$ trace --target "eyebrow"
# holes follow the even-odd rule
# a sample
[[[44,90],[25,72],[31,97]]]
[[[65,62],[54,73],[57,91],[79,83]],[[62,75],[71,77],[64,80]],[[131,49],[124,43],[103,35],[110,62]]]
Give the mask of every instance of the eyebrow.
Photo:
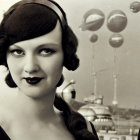
[[[59,44],[55,43],[45,43],[47,44],[42,44],[37,46],[37,48],[40,48],[48,46],[50,47],[53,46],[55,47],[60,46]],[[20,46],[16,44],[11,45],[22,49],[23,47]]]
[[[55,43],[48,43],[46,44],[42,44],[36,47],[38,47],[39,48],[48,46],[50,47],[53,46],[51,47],[56,47],[61,46],[59,44]]]

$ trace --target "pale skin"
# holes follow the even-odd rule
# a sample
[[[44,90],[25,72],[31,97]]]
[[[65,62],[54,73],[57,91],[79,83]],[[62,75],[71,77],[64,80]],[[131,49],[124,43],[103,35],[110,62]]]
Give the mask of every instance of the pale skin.
[[[14,81],[17,86],[17,92],[14,94],[7,93],[6,98],[0,98],[0,124],[5,131],[12,140],[69,140],[73,140],[73,137],[67,129],[59,113],[54,112],[53,104],[56,91],[56,86],[61,76],[63,68],[63,52],[61,43],[62,39],[61,27],[58,21],[54,30],[47,34],[31,39],[15,43],[9,47],[7,54],[7,62],[9,69]],[[27,77],[38,77],[42,79],[38,84],[32,85],[28,84],[25,79]]]

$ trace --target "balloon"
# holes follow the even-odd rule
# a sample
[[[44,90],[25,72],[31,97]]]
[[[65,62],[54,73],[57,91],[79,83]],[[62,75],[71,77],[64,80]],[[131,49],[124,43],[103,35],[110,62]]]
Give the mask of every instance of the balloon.
[[[134,13],[136,13],[140,11],[140,2],[134,1],[136,2],[132,2],[130,5],[130,10]]]
[[[88,30],[91,31],[95,31],[99,29],[103,25],[105,17],[103,12],[97,9],[92,9],[88,11],[84,14],[83,18],[83,22],[81,26],[80,24],[80,28],[82,29],[82,31]]]
[[[127,18],[124,12],[123,12],[119,10],[113,10],[109,15],[107,21],[107,26],[110,31],[115,32],[117,33],[123,31],[127,24]]]
[[[112,47],[117,48],[121,46],[123,44],[124,40],[122,35],[118,34],[114,34],[110,37],[109,42],[109,43]]]
[[[92,43],[96,42],[98,40],[98,36],[96,34],[92,34],[94,35],[91,35],[90,40]]]

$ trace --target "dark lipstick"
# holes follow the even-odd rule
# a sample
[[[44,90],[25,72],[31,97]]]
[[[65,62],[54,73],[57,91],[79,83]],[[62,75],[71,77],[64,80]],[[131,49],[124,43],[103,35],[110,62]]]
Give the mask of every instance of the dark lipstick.
[[[43,78],[38,77],[34,77],[30,78],[32,77],[26,77],[28,78],[24,78],[28,84],[33,85],[35,85],[39,83]]]

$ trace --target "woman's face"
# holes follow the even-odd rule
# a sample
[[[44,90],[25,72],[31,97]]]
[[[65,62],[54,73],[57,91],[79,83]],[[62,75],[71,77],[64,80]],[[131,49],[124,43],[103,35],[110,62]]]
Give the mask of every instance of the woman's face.
[[[24,93],[24,94],[33,98],[37,98],[53,92],[55,91],[56,87],[57,84],[61,76],[63,67],[63,56],[62,43],[62,38],[61,27],[59,22],[57,22],[57,24],[54,30],[47,34],[31,39],[19,42],[16,43],[10,46],[7,53],[7,63],[11,74],[13,79],[17,86],[20,92]]]

